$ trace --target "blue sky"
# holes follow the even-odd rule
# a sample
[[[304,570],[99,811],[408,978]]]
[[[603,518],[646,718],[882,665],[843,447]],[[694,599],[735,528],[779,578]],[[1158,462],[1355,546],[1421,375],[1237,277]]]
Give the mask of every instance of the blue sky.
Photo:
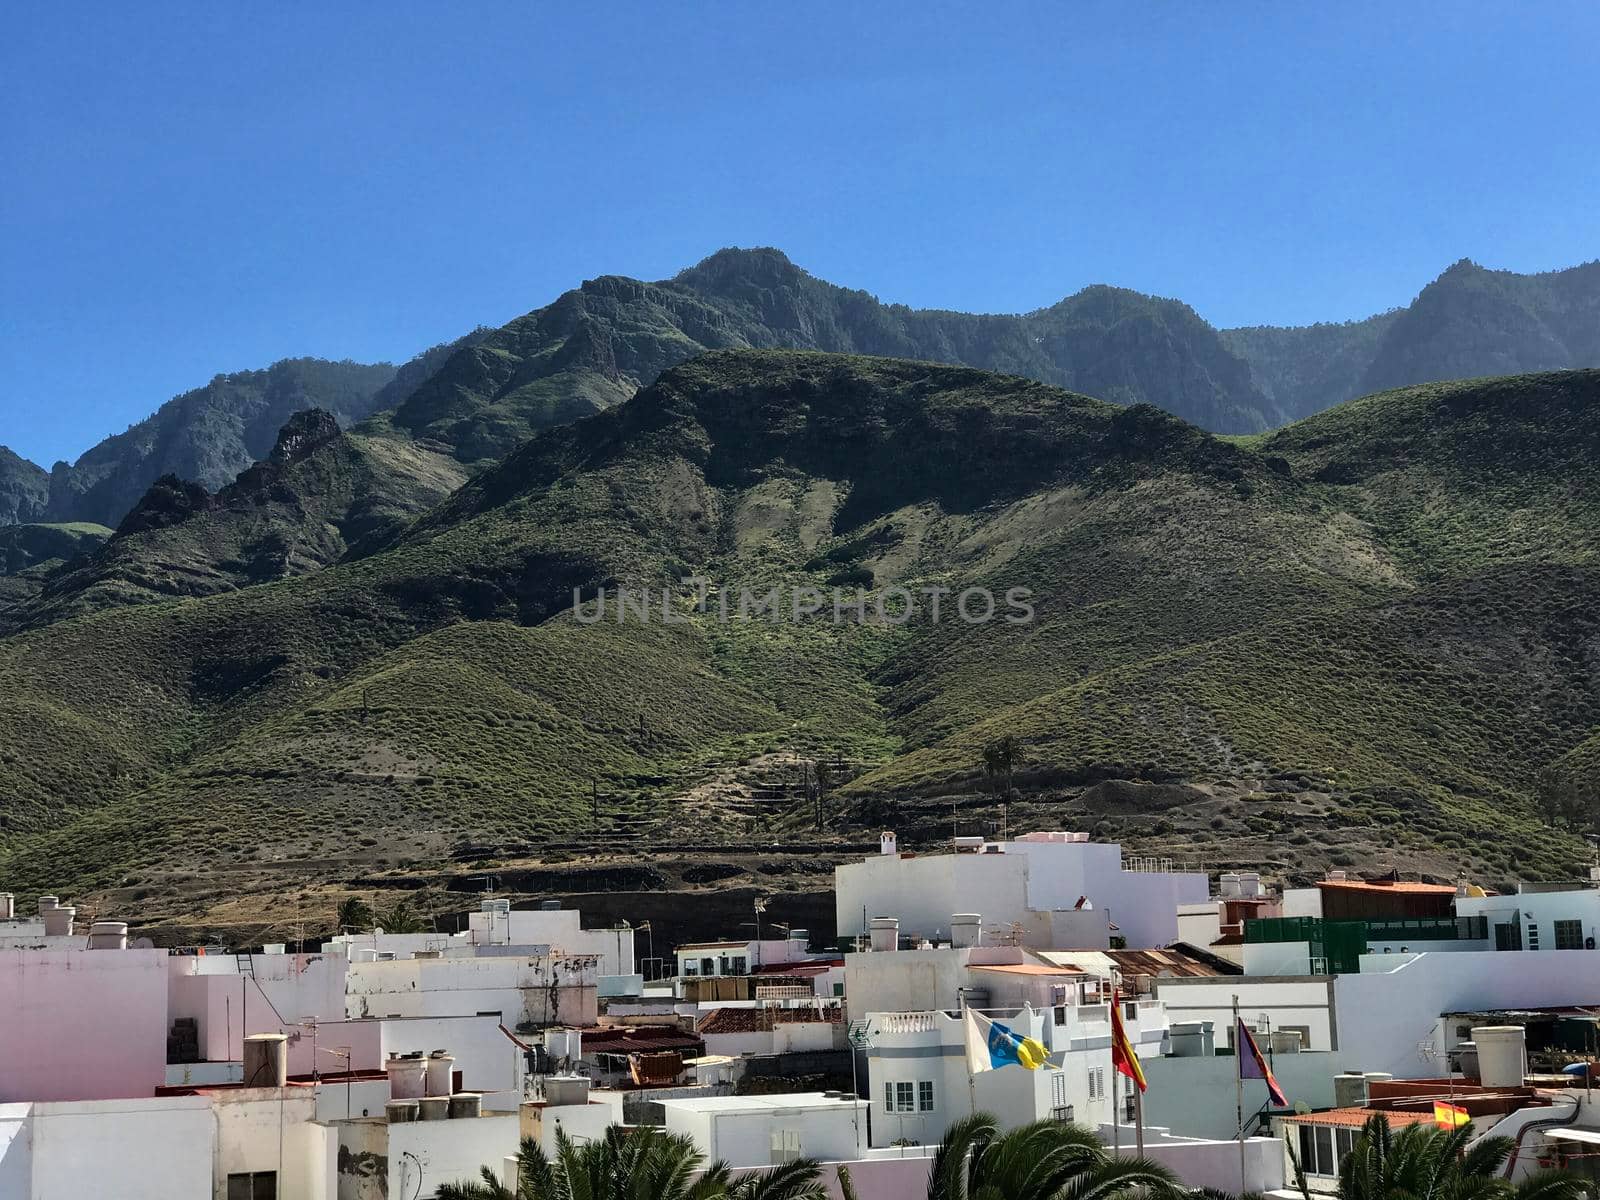
[[[1600,256],[1600,132],[1592,83],[1600,10],[1595,4],[935,3],[511,4],[12,6],[0,22],[0,442],[44,464],[77,454],[214,374],[300,354],[396,361],[480,323],[498,324],[599,273],[663,278],[723,245],[775,244],[816,275],[915,306],[1025,311],[1100,281],[1183,298],[1217,325],[1347,319],[1402,304],[1458,257],[1518,270],[1551,269]]]

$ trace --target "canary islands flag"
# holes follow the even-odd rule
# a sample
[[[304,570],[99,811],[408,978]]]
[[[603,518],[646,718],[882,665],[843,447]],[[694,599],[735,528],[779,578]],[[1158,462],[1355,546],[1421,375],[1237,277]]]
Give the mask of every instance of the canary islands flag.
[[[1434,1121],[1437,1126],[1448,1129],[1467,1124],[1471,1120],[1470,1115],[1465,1108],[1449,1103],[1435,1101],[1433,1106],[1434,1110]]]
[[[966,1013],[965,1034],[969,1068],[974,1074],[1015,1064],[1034,1071],[1047,1062],[1047,1050],[1035,1039],[1018,1033],[1006,1025],[968,1008]]]

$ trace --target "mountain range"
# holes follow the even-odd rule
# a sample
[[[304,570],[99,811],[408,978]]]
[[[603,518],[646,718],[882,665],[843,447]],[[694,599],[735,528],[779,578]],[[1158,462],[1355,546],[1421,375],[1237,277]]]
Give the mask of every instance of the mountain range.
[[[773,249],[723,250],[669,280],[651,283],[611,275],[593,280],[497,330],[482,329],[427,351],[400,368],[298,358],[224,376],[166,403],[149,418],[46,473],[0,446],[0,523],[89,522],[115,527],[150,485],[167,473],[214,490],[269,453],[278,431],[293,412],[320,407],[346,427],[378,414],[374,431],[410,439],[474,468],[496,460],[538,429],[618,404],[665,369],[709,348],[792,348],[920,359],[1025,376],[1118,403],[1151,403],[1216,434],[1257,433],[1297,420],[1345,399],[1411,383],[1600,365],[1600,262],[1534,276],[1487,270],[1463,259],[1426,287],[1409,306],[1357,322],[1216,330],[1185,304],[1108,286],[1091,286],[1047,308],[1016,316],[915,310],[816,279]]]
[[[307,384],[255,393],[298,397],[254,462],[219,484],[164,470],[108,528],[16,526],[0,545],[11,588],[0,596],[0,875],[20,891],[69,888],[108,906],[139,900],[146,925],[254,927],[291,892],[317,910],[355,886],[466,890],[483,864],[533,881],[682,853],[705,882],[705,852],[898,827],[908,838],[948,836],[953,805],[976,820],[995,810],[983,752],[1009,736],[1021,745],[1011,819],[1120,837],[1139,850],[1302,876],[1335,861],[1497,880],[1568,873],[1587,853],[1573,831],[1544,821],[1551,787],[1582,790],[1600,761],[1600,371],[1573,369],[1408,385],[1337,403],[1274,430],[1293,396],[1464,359],[1472,343],[1511,365],[1582,355],[1590,268],[1525,278],[1457,264],[1409,309],[1354,326],[1218,333],[1178,303],[1096,288],[1024,318],[911,312],[811,279],[773,251],[723,252],[669,282],[597,279],[499,330],[482,330],[407,366],[409,389],[328,408]],[[894,620],[875,609],[895,589],[1031,593],[1031,621]],[[738,595],[866,589],[867,618],[832,620],[832,611],[740,616]],[[338,366],[297,375],[348,397],[391,369]],[[1480,332],[1510,307],[1538,318],[1527,343]],[[616,619],[619,587],[650,591],[658,620]],[[797,798],[769,777],[803,763],[826,793]],[[813,869],[799,857],[749,868],[766,887]],[[1036,377],[1053,371],[1116,393],[1115,403]],[[1224,436],[1170,410],[1181,402],[1209,414]],[[38,496],[37,477],[17,470],[9,494]]]

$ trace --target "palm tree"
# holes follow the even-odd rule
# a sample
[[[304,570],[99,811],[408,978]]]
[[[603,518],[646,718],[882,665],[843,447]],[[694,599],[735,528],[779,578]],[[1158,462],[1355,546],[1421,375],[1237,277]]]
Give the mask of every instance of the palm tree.
[[[1012,790],[1012,778],[1015,767],[1021,760],[1021,748],[1014,736],[1007,735],[984,746],[983,755],[985,773],[993,785],[1004,784],[1004,797],[1009,798]]]
[[[524,1139],[517,1158],[516,1190],[507,1189],[489,1166],[481,1169],[482,1181],[443,1185],[436,1191],[436,1200],[825,1200],[817,1164],[805,1158],[737,1178],[725,1163],[715,1162],[696,1177],[705,1160],[690,1138],[649,1127],[627,1129],[613,1125],[603,1137],[579,1145],[558,1128],[556,1154],[552,1160],[533,1139]]]
[[[1514,1185],[1500,1175],[1516,1144],[1510,1137],[1486,1137],[1474,1142],[1472,1123],[1445,1130],[1426,1123],[1411,1124],[1395,1133],[1384,1116],[1370,1117],[1340,1168],[1338,1195],[1341,1200],[1487,1200],[1580,1200],[1588,1191],[1584,1178],[1568,1171],[1543,1170]]]
[[[340,932],[351,930],[359,931],[369,929],[373,923],[373,912],[367,901],[358,896],[350,896],[340,902],[336,916],[336,924]]]
[[[402,898],[386,911],[377,915],[376,919],[377,925],[387,933],[398,934],[413,934],[426,932],[425,921],[408,899]]]
[[[1111,1157],[1095,1135],[1082,1127],[1051,1121],[1040,1121],[1002,1132],[993,1116],[979,1112],[950,1126],[933,1159],[928,1192],[930,1200],[1103,1200],[1135,1191],[1163,1197],[1180,1195],[1184,1190],[1170,1170],[1147,1159]]]

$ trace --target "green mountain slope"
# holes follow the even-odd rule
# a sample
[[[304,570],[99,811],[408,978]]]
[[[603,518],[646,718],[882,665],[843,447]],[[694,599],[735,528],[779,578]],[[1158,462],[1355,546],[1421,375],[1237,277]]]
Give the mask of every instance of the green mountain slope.
[[[135,603],[209,595],[322,569],[364,545],[386,541],[415,516],[446,497],[466,476],[452,460],[426,452],[410,442],[342,433],[334,416],[319,409],[296,414],[281,430],[272,453],[213,496],[201,486],[168,475],[157,481],[128,513],[110,541],[90,557],[60,567],[43,577],[42,592],[8,607],[0,600],[0,632]]]
[[[112,531],[102,526],[87,524],[0,524],[0,631],[5,628],[5,614],[12,606],[34,599],[51,574],[79,556],[90,554],[111,536]]]
[[[1024,743],[1018,804],[1033,819],[1121,834],[1142,849],[1194,858],[1196,847],[1293,871],[1328,858],[1488,876],[1560,874],[1583,856],[1581,842],[1538,823],[1533,781],[1600,737],[1598,614],[1600,371],[1405,389],[1344,406],[1271,436],[1224,442],[1148,405],[1118,408],[1033,381],[925,363],[778,351],[728,351],[675,366],[624,405],[538,435],[373,553],[305,575],[197,599],[93,613],[0,640],[0,671],[17,684],[0,699],[0,872],[19,887],[141,888],[155,917],[238,915],[310,880],[347,880],[380,864],[436,864],[457,840],[584,838],[654,850],[699,839],[750,842],[758,820],[719,790],[730,765],[770,751],[843,759],[853,776],[829,799],[829,828],[948,826],[950,803],[982,804],[981,748],[1003,734]],[[973,587],[1032,590],[1031,622],[949,620],[955,596]],[[889,588],[944,588],[945,619],[898,622],[869,616]],[[798,587],[822,591],[821,613],[740,617],[739,594]],[[596,589],[624,583],[653,590],[651,621],[594,616]],[[833,621],[828,590],[871,586],[868,620]],[[1119,799],[1156,783],[1168,788],[1159,812]],[[811,809],[771,817],[804,829]]]

